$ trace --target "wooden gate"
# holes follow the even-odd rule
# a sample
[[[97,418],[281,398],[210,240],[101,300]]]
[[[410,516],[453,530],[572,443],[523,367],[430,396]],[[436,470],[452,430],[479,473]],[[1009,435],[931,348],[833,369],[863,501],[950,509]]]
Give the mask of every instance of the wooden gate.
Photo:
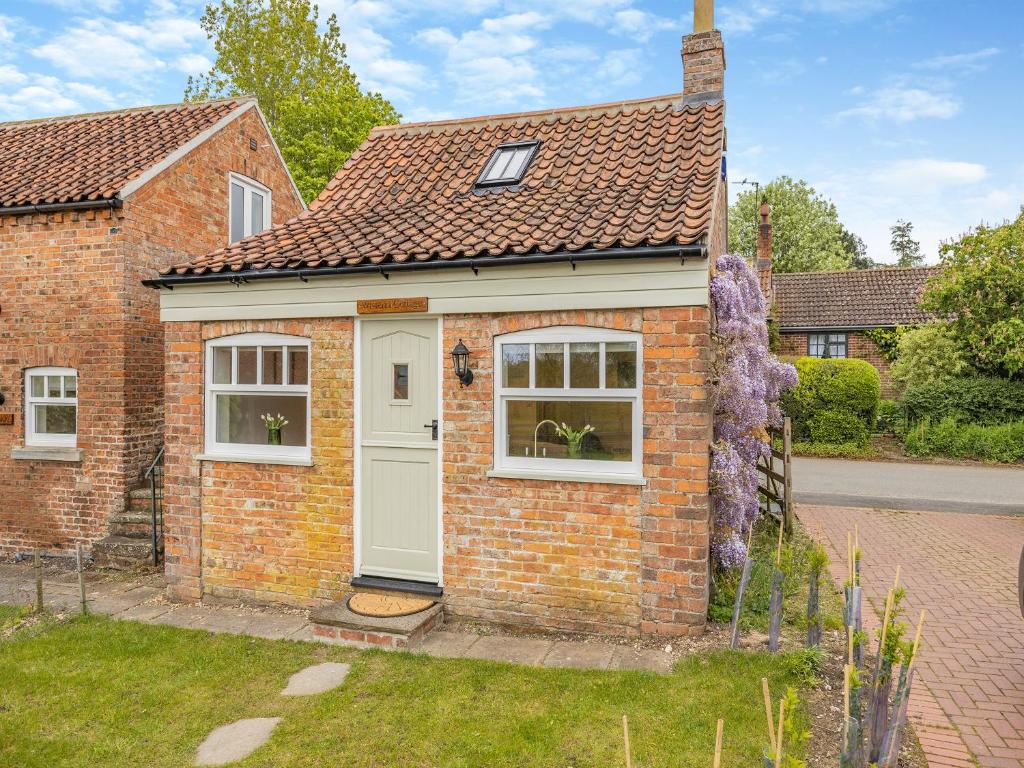
[[[791,448],[792,442],[790,417],[785,417],[783,429],[768,428],[771,445],[771,458],[762,457],[758,462],[759,482],[759,499],[763,511],[779,520],[784,525],[787,535],[793,531]]]

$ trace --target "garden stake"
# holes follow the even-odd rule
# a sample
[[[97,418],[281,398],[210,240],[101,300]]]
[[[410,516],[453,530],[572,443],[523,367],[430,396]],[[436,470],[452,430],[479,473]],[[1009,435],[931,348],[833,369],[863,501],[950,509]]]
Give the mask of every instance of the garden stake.
[[[897,592],[901,566],[897,566],[894,584],[888,595],[885,615],[881,632],[876,665],[876,671],[872,684],[871,696],[869,701],[866,733],[868,738],[868,760],[872,763],[878,763],[883,753],[882,748],[889,721],[888,715],[892,690],[892,660],[885,658],[885,647],[890,623],[895,620],[895,615],[898,611],[897,606]]]
[[[626,715],[623,715],[623,722],[624,740],[625,748],[626,768],[631,768],[631,755],[629,734],[628,719]]]
[[[902,733],[906,723],[910,692],[912,685],[914,666],[920,644],[922,630],[926,612],[922,610],[920,615],[910,656],[901,672],[899,685],[897,689],[894,706],[889,728],[883,741],[882,755],[884,760],[880,765],[884,767],[895,768],[899,750]]]
[[[807,632],[806,642],[808,647],[820,646],[823,630],[819,613],[820,576],[824,567],[823,563],[824,551],[817,544],[811,555],[812,559],[809,574],[808,601],[806,614]]]
[[[777,566],[773,571],[769,608],[769,643],[768,648],[770,652],[778,652],[780,645],[780,638],[783,609],[783,594],[784,574]]]
[[[738,623],[740,619],[743,597],[750,578],[753,562],[751,551],[751,547],[753,524],[751,524],[748,534],[747,550],[740,581],[736,595],[732,619],[732,626],[730,646],[733,650],[738,647],[739,639],[739,628]]]
[[[81,608],[82,615],[87,615],[87,603],[83,569],[81,543],[76,544],[76,561],[80,594]]]
[[[42,561],[40,553],[37,549],[34,553],[34,567],[36,586],[36,602],[35,609],[36,613],[41,613],[44,609],[43,586],[43,582]]]
[[[770,691],[767,679],[762,677],[762,684],[766,714],[770,747],[773,754],[777,749],[775,738],[775,732],[772,709]]]
[[[777,731],[776,742],[777,748],[775,754],[775,768],[781,768],[783,748],[783,734],[784,712],[785,702],[784,698],[780,698],[779,709],[779,716],[777,726]]]
[[[721,754],[723,738],[724,722],[723,718],[717,721],[717,726],[715,750],[713,764],[713,768],[720,768],[721,764]]]

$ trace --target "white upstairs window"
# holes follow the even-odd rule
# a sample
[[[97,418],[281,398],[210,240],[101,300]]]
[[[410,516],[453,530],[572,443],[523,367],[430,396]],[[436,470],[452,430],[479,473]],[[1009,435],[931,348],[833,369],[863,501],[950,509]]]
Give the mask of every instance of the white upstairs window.
[[[28,369],[25,375],[26,410],[25,415],[25,443],[29,446],[46,446],[75,447],[77,442],[78,379],[77,370],[66,368],[45,367]]]
[[[233,173],[229,175],[229,200],[230,242],[232,243],[267,229],[271,222],[271,190],[253,180]]]

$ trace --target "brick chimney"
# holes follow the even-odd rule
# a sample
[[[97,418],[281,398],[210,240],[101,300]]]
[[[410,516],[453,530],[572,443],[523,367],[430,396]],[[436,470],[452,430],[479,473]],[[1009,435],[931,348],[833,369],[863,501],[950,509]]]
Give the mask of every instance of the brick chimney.
[[[689,104],[716,101],[724,99],[724,78],[726,66],[723,43],[721,33],[714,28],[714,0],[694,0],[694,32],[683,37],[682,54],[684,89],[684,103]]]
[[[757,233],[757,247],[756,266],[762,290],[770,305],[772,301],[772,278],[773,256],[771,207],[764,195],[761,202],[759,213],[759,223]]]

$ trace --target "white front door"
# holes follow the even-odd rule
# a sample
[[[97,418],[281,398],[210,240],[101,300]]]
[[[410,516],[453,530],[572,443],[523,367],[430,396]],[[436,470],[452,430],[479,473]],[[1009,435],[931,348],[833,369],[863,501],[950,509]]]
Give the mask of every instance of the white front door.
[[[437,431],[439,378],[438,363],[438,322],[434,319],[366,320],[360,322],[360,482],[360,574],[438,583],[439,578],[438,451]]]

